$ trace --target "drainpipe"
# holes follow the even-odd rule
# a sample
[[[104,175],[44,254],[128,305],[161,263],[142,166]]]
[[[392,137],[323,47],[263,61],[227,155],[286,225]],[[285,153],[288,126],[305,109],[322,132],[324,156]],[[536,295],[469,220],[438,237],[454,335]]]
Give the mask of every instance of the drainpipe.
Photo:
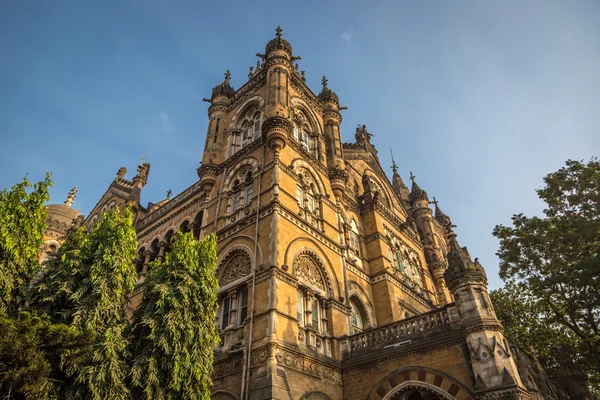
[[[252,283],[252,289],[250,313],[250,319],[248,343],[247,349],[245,350],[244,355],[245,359],[243,364],[242,379],[242,389],[241,398],[245,400],[248,398],[248,392],[249,376],[251,357],[251,353],[253,337],[253,327],[255,303],[255,289],[258,253],[258,228],[259,224],[261,192],[262,177],[264,169],[265,149],[266,144],[263,144],[262,149],[262,153],[261,170],[259,171],[258,184],[257,207],[256,216],[254,257]]]

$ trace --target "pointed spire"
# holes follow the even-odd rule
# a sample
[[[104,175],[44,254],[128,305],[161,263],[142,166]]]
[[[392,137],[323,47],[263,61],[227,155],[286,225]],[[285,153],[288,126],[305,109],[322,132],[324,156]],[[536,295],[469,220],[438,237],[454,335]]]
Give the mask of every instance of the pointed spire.
[[[78,189],[76,186],[72,188],[72,189],[68,194],[68,196],[64,203],[66,206],[71,207],[74,202],[74,200],[78,191]]]
[[[398,168],[395,162],[393,155],[392,149],[390,147],[390,151],[392,162],[392,167],[391,167],[393,171],[392,184],[393,189],[396,194],[400,199],[405,201],[409,201],[409,192],[408,188],[403,181],[399,173],[398,172]]]
[[[328,101],[333,102],[339,107],[339,99],[336,93],[329,89],[327,83],[328,85],[328,80],[324,74],[321,81],[322,86],[322,90],[318,97],[323,101],[326,102]]]
[[[446,216],[444,212],[439,207],[437,199],[436,199],[434,195],[433,200],[431,203],[435,205],[435,211],[434,216],[437,218],[441,218],[445,216]]]
[[[398,170],[398,169],[394,159],[392,148],[390,148],[390,151],[392,163],[392,169],[394,174],[394,178],[397,174],[399,177]]]
[[[448,286],[450,287],[453,283],[466,276],[470,276],[469,282],[473,282],[476,280],[480,280],[487,284],[487,278],[484,269],[477,258],[473,262],[466,247],[461,247],[458,242],[455,234],[451,231],[449,236],[448,268],[445,273],[445,278]]]
[[[410,178],[412,182],[411,192],[415,192],[422,191],[422,190],[418,185],[416,182],[416,176],[410,170]]]

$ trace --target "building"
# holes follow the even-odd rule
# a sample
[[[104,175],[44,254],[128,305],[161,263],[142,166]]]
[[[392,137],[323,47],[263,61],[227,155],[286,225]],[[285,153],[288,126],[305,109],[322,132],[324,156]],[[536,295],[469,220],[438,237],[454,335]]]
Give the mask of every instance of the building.
[[[134,209],[139,248],[136,263],[140,279],[127,312],[133,312],[141,300],[144,280],[150,261],[164,259],[171,237],[177,230],[190,231],[200,238],[214,231],[218,236],[219,326],[222,341],[216,352],[212,399],[460,399],[565,399],[566,391],[550,381],[535,359],[508,343],[489,299],[484,268],[459,244],[451,220],[418,184],[413,175],[410,191],[394,166],[391,183],[381,166],[367,126],[357,126],[353,143],[343,143],[340,131],[343,107],[324,77],[319,95],[309,89],[290,46],[279,27],[243,86],[236,90],[230,84],[230,73],[212,90],[208,110],[209,121],[198,181],[178,195],[143,207],[139,197],[149,175],[150,165],[143,160],[131,181],[123,167],[83,224],[90,229],[105,210],[131,205]]]

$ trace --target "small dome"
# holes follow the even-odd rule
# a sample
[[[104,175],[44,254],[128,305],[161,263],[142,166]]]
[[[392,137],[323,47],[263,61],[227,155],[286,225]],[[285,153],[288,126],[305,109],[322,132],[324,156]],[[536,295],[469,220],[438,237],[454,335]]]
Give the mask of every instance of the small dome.
[[[286,51],[291,57],[292,53],[292,46],[287,40],[283,39],[281,34],[282,30],[281,27],[278,26],[276,30],[276,37],[268,42],[265,49],[265,55],[267,55],[271,52],[277,49],[282,49]]]
[[[211,99],[213,99],[217,96],[225,96],[229,98],[235,94],[235,89],[230,86],[231,73],[228,69],[225,74],[225,80],[219,85],[218,85],[212,89],[212,95]]]
[[[317,96],[324,102],[331,101],[339,104],[339,99],[336,93],[329,89],[327,85],[327,78],[323,75],[322,81],[322,85],[323,87],[321,93]]]

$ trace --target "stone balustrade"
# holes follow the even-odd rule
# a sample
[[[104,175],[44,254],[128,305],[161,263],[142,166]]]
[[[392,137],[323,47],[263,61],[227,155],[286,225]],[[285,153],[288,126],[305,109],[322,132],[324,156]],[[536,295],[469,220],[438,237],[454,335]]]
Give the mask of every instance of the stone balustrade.
[[[436,328],[451,324],[451,314],[447,308],[436,310],[383,326],[374,328],[355,334],[344,339],[340,343],[344,358],[350,358],[356,354],[371,350],[384,349],[388,347],[394,347],[401,344],[405,341],[410,341],[414,336]]]

